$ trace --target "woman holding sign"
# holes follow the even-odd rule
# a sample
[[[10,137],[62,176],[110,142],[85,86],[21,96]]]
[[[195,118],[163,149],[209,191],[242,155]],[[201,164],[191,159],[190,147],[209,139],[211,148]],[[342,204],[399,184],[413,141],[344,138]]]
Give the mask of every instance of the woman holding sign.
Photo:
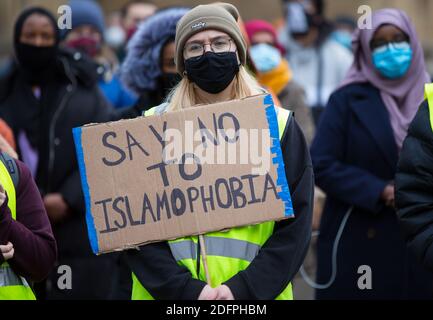
[[[306,142],[301,130],[291,114],[283,111],[278,111],[278,118],[286,177],[290,188],[295,215],[294,219],[249,226],[205,235],[209,272],[206,276],[206,257],[202,257],[200,247],[203,243],[196,236],[168,242],[147,245],[127,253],[127,259],[133,273],[133,299],[239,300],[254,299],[293,299],[291,282],[303,261],[310,240],[314,183],[311,161]],[[232,5],[220,3],[199,6],[187,13],[178,23],[176,34],[176,61],[177,71],[184,78],[169,96],[166,103],[149,111],[146,115],[161,114],[201,104],[210,104],[243,98],[264,93],[254,78],[249,75],[245,68],[246,60],[246,46],[240,30],[236,22],[239,16],[237,9]],[[218,242],[218,252],[212,252],[213,241]]]

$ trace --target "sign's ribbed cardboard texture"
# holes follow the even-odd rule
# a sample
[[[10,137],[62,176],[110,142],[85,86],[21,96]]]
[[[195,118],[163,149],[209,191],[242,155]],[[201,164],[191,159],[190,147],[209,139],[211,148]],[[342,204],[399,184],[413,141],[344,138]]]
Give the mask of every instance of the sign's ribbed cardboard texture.
[[[162,115],[88,126],[73,129],[86,204],[86,217],[92,250],[97,254],[121,250],[145,244],[254,224],[293,217],[293,211],[285,174],[278,133],[277,115],[270,96],[262,95],[241,100],[186,109]],[[204,146],[213,147],[216,154],[221,155],[222,149],[226,149],[226,159],[230,158],[228,149],[236,154],[236,164],[207,164],[201,158],[201,164],[193,163],[182,165],[178,163],[164,164],[162,138],[169,130],[178,129],[184,138],[184,153],[178,153],[191,161],[193,153],[196,160],[202,156],[196,150],[205,150]],[[241,163],[240,158],[245,155],[245,146],[249,150],[259,150],[263,159],[268,158],[270,166],[262,175],[252,174],[257,165],[251,162]],[[240,129],[244,132],[267,132],[267,139],[250,139],[249,146],[235,135],[235,129]],[[188,138],[191,133],[186,123],[192,124],[193,132],[206,127],[201,140]]]

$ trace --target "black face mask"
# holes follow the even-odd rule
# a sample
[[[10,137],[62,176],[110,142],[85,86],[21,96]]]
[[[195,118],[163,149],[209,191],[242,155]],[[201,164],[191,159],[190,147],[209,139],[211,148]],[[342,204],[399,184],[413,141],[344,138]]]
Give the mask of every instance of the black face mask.
[[[16,57],[20,66],[28,71],[37,73],[49,68],[53,66],[51,65],[55,62],[57,53],[57,46],[40,47],[22,43],[18,43],[16,46]]]
[[[189,80],[195,83],[198,87],[207,92],[213,94],[218,94],[227,88],[239,71],[239,65],[237,56],[235,52],[230,52],[221,54],[217,54],[212,52],[207,52],[199,58],[192,58],[185,61],[185,67],[187,74]]]
[[[160,78],[160,84],[163,91],[164,95],[168,94],[181,80],[182,79],[180,75],[177,73],[163,73]]]

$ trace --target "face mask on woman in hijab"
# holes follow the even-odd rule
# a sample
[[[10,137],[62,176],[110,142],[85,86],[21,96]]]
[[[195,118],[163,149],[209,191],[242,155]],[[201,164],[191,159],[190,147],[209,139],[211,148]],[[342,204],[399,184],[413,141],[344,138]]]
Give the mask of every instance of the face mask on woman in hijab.
[[[49,12],[41,8],[30,8],[23,12],[19,17],[15,25],[14,36],[14,40],[15,54],[18,65],[29,82],[33,84],[40,84],[46,81],[52,73],[53,68],[58,52],[59,35],[55,19]]]
[[[411,65],[413,57],[413,50],[411,47],[409,36],[403,31],[396,26],[392,25],[383,25],[376,31],[370,43],[370,45],[372,52],[372,60],[375,68],[382,76],[388,79],[397,79],[403,77],[408,71]]]
[[[379,72],[380,74],[389,79],[397,79],[403,77],[407,72],[412,62],[413,52],[408,42],[404,42],[400,43],[391,43],[378,48],[372,54],[375,67]]]
[[[372,29],[357,29],[354,34],[354,40],[353,45],[355,60],[353,64],[341,86],[345,86],[354,83],[363,83],[367,82],[379,90],[383,102],[388,112],[396,143],[399,150],[401,149],[403,142],[407,135],[407,131],[424,97],[424,85],[431,80],[427,72],[422,47],[419,41],[413,24],[405,12],[397,9],[382,9],[374,12],[372,16]]]

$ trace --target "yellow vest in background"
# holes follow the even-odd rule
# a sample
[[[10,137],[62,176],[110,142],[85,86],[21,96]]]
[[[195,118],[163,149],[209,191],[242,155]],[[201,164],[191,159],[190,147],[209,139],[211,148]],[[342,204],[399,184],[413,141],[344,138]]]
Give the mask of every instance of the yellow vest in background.
[[[425,96],[428,101],[430,118],[430,122],[432,130],[433,130],[433,84],[426,84],[425,89]]]
[[[34,293],[25,279],[17,275],[6,261],[0,267],[0,300],[36,300]],[[0,162],[0,182],[7,194],[8,198],[8,206],[11,212],[13,220],[16,220],[16,193],[14,184],[8,170],[2,160]]]

